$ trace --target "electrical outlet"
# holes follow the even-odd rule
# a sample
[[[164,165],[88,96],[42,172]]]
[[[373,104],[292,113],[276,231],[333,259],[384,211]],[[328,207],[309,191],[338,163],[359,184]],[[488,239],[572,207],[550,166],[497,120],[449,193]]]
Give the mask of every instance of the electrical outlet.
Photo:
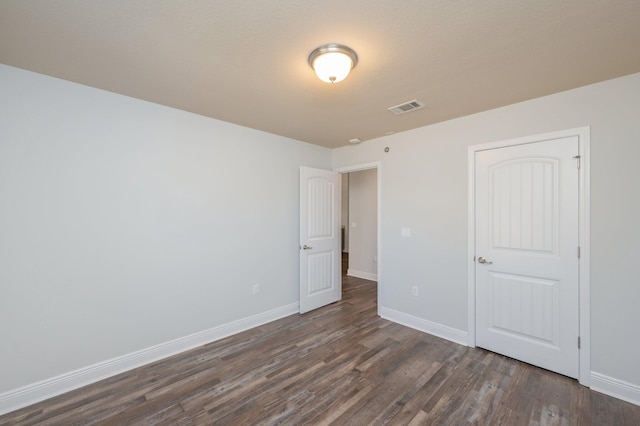
[[[252,288],[252,294],[255,295],[259,293],[260,292],[260,288],[259,284],[254,284]]]
[[[419,291],[417,286],[412,286],[412,290],[411,291],[413,296],[417,296],[419,295]]]

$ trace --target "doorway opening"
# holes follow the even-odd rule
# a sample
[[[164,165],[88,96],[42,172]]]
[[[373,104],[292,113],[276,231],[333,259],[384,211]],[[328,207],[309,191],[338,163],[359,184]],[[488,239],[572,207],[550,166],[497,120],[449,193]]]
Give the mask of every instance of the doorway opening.
[[[341,174],[342,182],[342,197],[341,224],[343,238],[342,249],[342,266],[343,292],[347,290],[349,282],[366,280],[375,282],[377,297],[377,311],[379,315],[381,303],[380,250],[380,178],[381,172],[379,163],[371,163],[335,169]]]
[[[347,275],[377,282],[377,169],[371,169],[359,171],[342,174],[342,216],[341,220],[342,232],[342,250],[344,261],[347,265]]]
[[[381,294],[380,269],[377,263],[380,249],[380,170],[378,162],[331,171],[300,166],[300,278],[299,287],[300,295],[299,312],[302,314],[338,301],[342,299],[341,256],[342,252],[341,211],[341,181],[343,173],[351,173],[373,169],[371,173],[361,175],[369,177],[370,185],[363,185],[370,201],[364,204],[365,213],[362,220],[370,222],[369,231],[364,237],[365,243],[361,244],[366,250],[353,251],[353,238],[348,238],[352,249],[347,270],[348,277],[367,281],[376,292],[376,296]],[[355,256],[364,253],[365,261],[369,261],[375,265],[367,272],[351,268]],[[379,316],[381,303],[380,298],[376,297],[376,312]],[[351,220],[352,228],[358,228],[358,222]],[[361,190],[352,191],[352,196]]]

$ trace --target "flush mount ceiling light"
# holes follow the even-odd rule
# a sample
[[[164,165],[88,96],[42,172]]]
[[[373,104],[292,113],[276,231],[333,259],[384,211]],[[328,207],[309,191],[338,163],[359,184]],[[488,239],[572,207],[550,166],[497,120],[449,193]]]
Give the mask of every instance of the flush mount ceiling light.
[[[329,83],[336,83],[345,79],[356,65],[358,60],[357,55],[352,49],[346,46],[338,44],[327,44],[317,48],[310,53],[308,60],[309,65],[313,68],[320,80]]]

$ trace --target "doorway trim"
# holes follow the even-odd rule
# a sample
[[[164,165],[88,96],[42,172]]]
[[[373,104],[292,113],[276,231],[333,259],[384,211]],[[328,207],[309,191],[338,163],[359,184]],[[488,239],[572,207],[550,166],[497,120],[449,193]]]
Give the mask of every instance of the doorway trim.
[[[475,250],[476,243],[475,214],[475,154],[479,151],[520,145],[574,136],[579,137],[579,189],[578,212],[579,217],[578,234],[580,248],[579,271],[579,330],[580,336],[579,359],[579,383],[590,388],[591,381],[590,360],[590,214],[589,206],[590,184],[590,126],[577,128],[475,145],[468,147],[468,261],[467,265],[468,277],[468,346],[476,347],[476,311]]]
[[[376,190],[377,202],[377,255],[377,309],[377,313],[379,317],[380,315],[381,306],[383,306],[382,299],[383,292],[382,291],[382,260],[381,251],[382,244],[381,233],[382,213],[381,215],[382,197],[381,187],[382,177],[381,162],[373,162],[369,163],[365,163],[335,168],[332,170],[341,174],[373,169],[377,170]]]

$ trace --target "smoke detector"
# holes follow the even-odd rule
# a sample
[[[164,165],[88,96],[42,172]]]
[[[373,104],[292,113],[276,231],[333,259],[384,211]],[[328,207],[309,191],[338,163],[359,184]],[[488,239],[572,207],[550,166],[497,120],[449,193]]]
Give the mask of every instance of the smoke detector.
[[[426,107],[424,103],[416,99],[409,101],[392,107],[386,108],[390,111],[397,115],[403,114],[409,112]]]

